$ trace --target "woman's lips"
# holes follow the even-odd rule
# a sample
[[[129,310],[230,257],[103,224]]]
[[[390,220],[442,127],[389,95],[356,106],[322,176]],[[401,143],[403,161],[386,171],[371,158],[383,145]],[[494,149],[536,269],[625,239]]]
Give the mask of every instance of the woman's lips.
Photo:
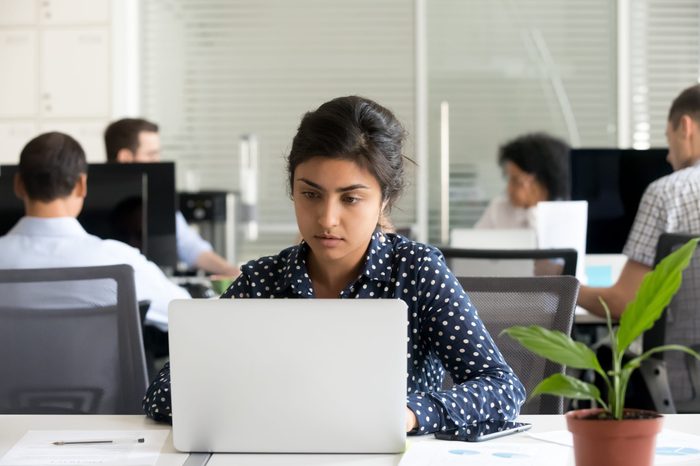
[[[322,246],[330,248],[337,247],[343,240],[339,237],[331,235],[316,235],[315,237]]]

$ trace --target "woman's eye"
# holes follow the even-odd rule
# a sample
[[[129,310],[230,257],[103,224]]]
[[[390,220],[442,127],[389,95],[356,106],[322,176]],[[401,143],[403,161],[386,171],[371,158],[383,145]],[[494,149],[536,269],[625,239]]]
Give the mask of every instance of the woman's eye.
[[[354,204],[360,201],[360,198],[351,196],[347,196],[343,198],[344,202],[350,204]]]
[[[301,192],[302,196],[303,196],[308,199],[313,199],[319,196],[318,195],[318,194],[314,192],[305,191],[307,192]]]

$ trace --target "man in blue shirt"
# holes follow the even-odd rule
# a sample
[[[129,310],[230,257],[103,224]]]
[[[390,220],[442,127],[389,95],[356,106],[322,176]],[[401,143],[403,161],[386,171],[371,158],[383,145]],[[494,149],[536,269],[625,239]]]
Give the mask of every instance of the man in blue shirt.
[[[157,124],[143,119],[124,118],[110,124],[105,131],[104,136],[108,163],[148,163],[160,161],[161,144]],[[204,240],[193,230],[187,224],[182,214],[179,210],[176,215],[176,235],[178,258],[189,267],[200,269],[208,273],[229,276],[237,276],[239,272],[238,268],[213,251],[211,244]]]
[[[21,152],[18,173],[15,179],[15,192],[24,203],[25,214],[5,236],[0,237],[0,269],[75,267],[122,264],[130,265],[134,270],[137,299],[151,302],[146,318],[146,323],[166,332],[168,303],[173,299],[185,299],[190,297],[186,291],[170,281],[154,263],[147,260],[137,249],[115,240],[104,240],[86,232],[77,220],[87,193],[87,165],[84,151],[75,139],[65,134],[55,132],[42,134],[28,143]],[[34,291],[34,299],[41,299],[41,288]],[[71,300],[84,298],[80,296],[70,296]],[[6,301],[12,297],[4,296],[2,301]]]

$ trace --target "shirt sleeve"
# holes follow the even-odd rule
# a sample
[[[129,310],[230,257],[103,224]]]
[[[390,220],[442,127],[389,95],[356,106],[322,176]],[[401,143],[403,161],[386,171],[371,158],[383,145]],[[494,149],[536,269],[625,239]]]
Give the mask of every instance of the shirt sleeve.
[[[190,267],[195,267],[197,259],[201,253],[212,250],[211,244],[203,239],[201,236],[188,225],[182,213],[178,210],[176,213],[176,239],[177,251],[179,260],[185,263]]]
[[[631,230],[622,253],[629,259],[653,268],[657,245],[660,235],[666,231],[666,221],[667,217],[666,204],[662,196],[663,189],[659,183],[652,183],[645,192],[642,198]]]
[[[495,212],[498,208],[498,198],[493,198],[490,202],[486,209],[483,213],[479,220],[475,223],[473,228],[478,229],[489,229],[498,228],[494,220]]]
[[[142,402],[142,407],[147,417],[151,418],[159,422],[172,423],[171,399],[170,384],[170,371],[169,362],[167,362],[150,385]]]
[[[190,294],[183,288],[172,282],[155,263],[150,261],[136,249],[117,241],[105,240],[105,244],[109,247],[111,253],[133,268],[136,288],[137,299],[141,301],[146,300],[150,301],[150,306],[146,315],[146,322],[157,327],[167,332],[168,312],[169,303],[174,299],[187,299],[191,298]]]
[[[479,317],[476,309],[472,304],[456,278],[437,255],[425,257],[422,263],[417,284],[420,299],[419,308],[425,308],[418,325],[423,347],[432,351],[452,378],[455,384],[451,389],[408,394],[407,405],[416,415],[418,422],[418,430],[421,434],[450,429],[492,419],[512,420],[517,417],[526,395],[523,385],[506,362]]]

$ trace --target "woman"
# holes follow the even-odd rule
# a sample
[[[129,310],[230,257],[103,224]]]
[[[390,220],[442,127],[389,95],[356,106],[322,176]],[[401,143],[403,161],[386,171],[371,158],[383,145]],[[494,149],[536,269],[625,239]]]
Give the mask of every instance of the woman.
[[[222,298],[401,298],[409,307],[408,354],[407,432],[425,433],[454,428],[488,418],[514,419],[525,397],[524,388],[502,357],[458,282],[446,266],[439,250],[382,230],[380,223],[399,196],[404,186],[402,144],[405,133],[401,125],[390,111],[367,99],[352,96],[334,99],[304,116],[294,139],[288,161],[289,188],[303,242],[272,256],[249,262]],[[144,408],[149,416],[163,421],[169,418],[169,369],[167,365],[152,385],[144,401]],[[456,384],[451,390],[440,390],[446,368]]]
[[[534,133],[518,137],[500,148],[498,160],[507,180],[507,198],[500,196],[494,199],[474,227],[488,229],[535,228],[534,207],[542,201],[565,200],[569,198],[569,166],[568,157],[570,148],[565,142],[543,133]]]

